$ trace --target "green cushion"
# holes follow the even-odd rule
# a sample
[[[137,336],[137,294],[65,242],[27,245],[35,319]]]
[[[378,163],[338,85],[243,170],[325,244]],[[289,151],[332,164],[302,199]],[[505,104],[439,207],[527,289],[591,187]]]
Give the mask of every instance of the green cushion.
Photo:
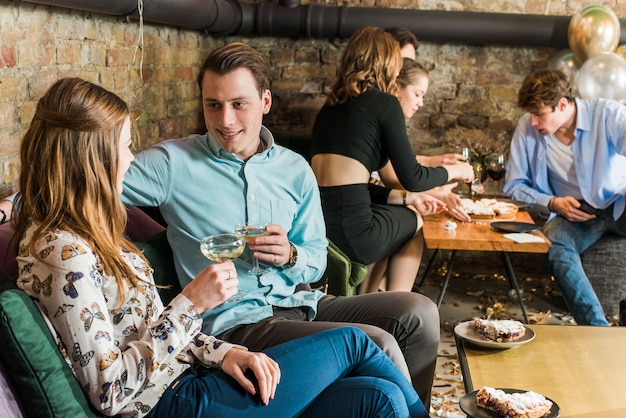
[[[1,360],[21,400],[27,416],[40,418],[47,417],[102,417],[93,409],[82,389],[61,355],[37,307],[27,294],[16,287],[15,282],[7,279],[0,288],[0,333],[3,337],[0,353]]]
[[[347,255],[329,240],[327,261],[327,268],[322,278],[317,284],[313,284],[312,287],[317,287],[321,282],[327,286],[326,293],[334,295],[351,296],[356,294],[356,288],[365,278],[367,271],[367,266],[350,260]]]
[[[21,400],[27,416],[40,418],[49,417],[102,417],[92,406],[59,351],[36,305],[26,293],[17,288],[14,281],[6,280],[0,287],[0,333],[3,337],[3,341],[0,345],[0,358]],[[159,289],[159,293],[166,303],[181,291],[174,269],[172,251],[163,232],[144,242],[134,242],[144,253],[152,265],[155,271],[154,277],[157,284],[169,286],[165,289]]]

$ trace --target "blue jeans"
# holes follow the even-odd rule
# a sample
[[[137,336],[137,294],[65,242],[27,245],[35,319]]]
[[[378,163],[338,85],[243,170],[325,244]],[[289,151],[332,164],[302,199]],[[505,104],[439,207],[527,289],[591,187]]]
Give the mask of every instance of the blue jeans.
[[[598,211],[596,218],[585,222],[571,222],[561,216],[556,217],[545,224],[543,232],[552,243],[548,253],[548,263],[552,274],[553,274],[569,310],[579,325],[590,325],[609,326],[601,305],[583,269],[580,254],[606,234],[614,234],[626,236],[626,213],[622,215],[616,222],[613,218],[613,205],[604,210]]]
[[[172,383],[150,414],[150,418],[161,417],[175,418],[182,417],[243,417],[247,418],[310,417],[411,417],[428,418],[428,413],[410,383],[387,356],[363,331],[353,327],[341,327],[304,337],[268,349],[264,352],[279,363],[281,370],[281,379],[274,398],[267,405],[263,405],[258,398],[244,391],[236,381],[219,369],[200,369],[187,371]]]

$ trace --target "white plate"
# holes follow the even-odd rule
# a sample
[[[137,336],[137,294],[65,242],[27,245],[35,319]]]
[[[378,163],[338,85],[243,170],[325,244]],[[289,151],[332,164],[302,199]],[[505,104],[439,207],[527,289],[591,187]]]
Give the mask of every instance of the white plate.
[[[476,401],[476,395],[478,391],[474,391],[464,396],[460,399],[459,405],[462,411],[472,418],[497,418],[501,416],[494,412],[477,406]],[[549,412],[541,418],[558,418],[560,415],[560,408],[556,402],[549,398],[546,398],[553,403],[552,407]],[[505,389],[501,389],[506,393],[512,393],[527,392],[523,390],[511,389]]]
[[[533,330],[525,326],[525,334],[519,340],[508,342],[499,342],[491,340],[481,335],[474,330],[474,321],[468,321],[457,324],[454,330],[456,335],[465,340],[482,347],[503,349],[504,348],[513,348],[518,347],[531,341],[535,338],[535,334]]]

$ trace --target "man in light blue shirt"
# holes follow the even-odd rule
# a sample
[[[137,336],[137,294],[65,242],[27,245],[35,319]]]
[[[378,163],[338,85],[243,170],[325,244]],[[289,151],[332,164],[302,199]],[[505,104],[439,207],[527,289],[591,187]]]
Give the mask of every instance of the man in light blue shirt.
[[[616,101],[602,99],[586,100],[574,98],[567,77],[559,70],[539,70],[526,77],[518,94],[518,105],[528,112],[519,121],[511,144],[504,193],[514,199],[547,207],[551,213],[543,231],[552,244],[548,253],[548,263],[568,307],[579,325],[608,325],[603,309],[583,269],[580,254],[604,235],[610,233],[626,236],[626,219],[624,215],[626,184],[626,107]]]
[[[204,315],[204,331],[219,338],[257,350],[327,329],[350,324],[363,329],[410,379],[425,405],[429,405],[439,338],[439,318],[436,305],[425,296],[409,292],[380,293],[350,297],[334,297],[318,291],[295,291],[296,285],[316,282],[325,271],[328,245],[316,179],[306,160],[297,154],[274,143],[272,135],[262,124],[263,116],[271,110],[269,71],[258,52],[244,44],[234,43],[218,48],[209,54],[198,77],[208,134],[162,142],[151,149],[137,155],[125,178],[123,200],[128,204],[140,206],[158,206],[168,226],[167,235],[173,250],[177,272],[183,286],[210,262],[200,252],[200,240],[207,235],[233,231],[241,223],[267,223],[267,236],[257,237],[243,256],[235,260],[236,278],[225,272],[223,280],[226,287],[236,286],[244,294],[241,300],[227,301]],[[251,256],[256,258],[270,270],[262,275],[249,274]]]

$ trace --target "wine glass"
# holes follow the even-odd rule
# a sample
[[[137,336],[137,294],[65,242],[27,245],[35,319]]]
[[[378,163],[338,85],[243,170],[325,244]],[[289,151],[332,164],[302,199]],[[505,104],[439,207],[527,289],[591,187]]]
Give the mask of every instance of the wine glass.
[[[460,149],[460,153],[464,158],[466,162],[471,164],[470,157],[470,149],[467,147],[463,147]],[[471,182],[467,182],[468,188],[469,188],[468,193],[468,197],[472,198],[472,184]]]
[[[503,154],[495,154],[486,161],[487,175],[497,184],[498,192],[501,193],[500,182],[505,176],[506,172],[506,156]]]
[[[256,237],[269,235],[266,229],[267,224],[253,224],[247,223],[245,224],[238,224],[235,229],[235,232],[241,235],[247,244],[254,243],[254,240]],[[252,273],[257,275],[261,275],[269,271],[269,269],[265,267],[260,267],[259,261],[256,257],[252,256],[253,260],[253,267],[247,273]]]
[[[242,235],[237,233],[223,233],[225,234],[220,234],[208,236],[202,239],[200,245],[200,249],[203,255],[210,260],[219,263],[227,261],[231,261],[239,257],[243,252],[245,247],[245,243]],[[238,290],[237,294],[227,299],[228,302],[233,302],[242,300],[245,292]]]

